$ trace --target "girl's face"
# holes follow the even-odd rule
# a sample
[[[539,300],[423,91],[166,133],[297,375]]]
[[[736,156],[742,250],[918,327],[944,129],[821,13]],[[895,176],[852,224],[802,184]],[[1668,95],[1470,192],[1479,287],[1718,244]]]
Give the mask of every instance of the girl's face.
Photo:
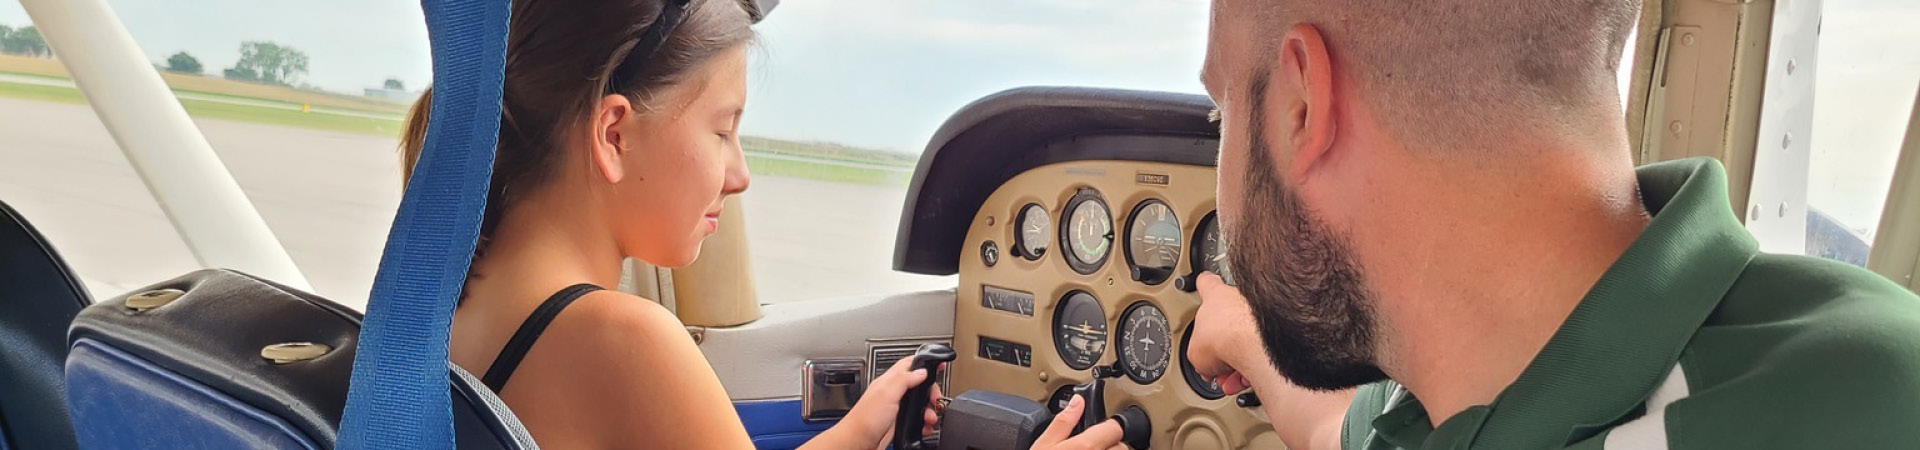
[[[692,263],[699,254],[703,239],[716,232],[725,197],[745,191],[751,180],[739,142],[738,128],[746,94],[745,76],[746,54],[743,46],[722,52],[689,75],[687,81],[656,96],[651,105],[628,104],[628,108],[608,108],[609,103],[627,103],[625,96],[607,96],[596,110],[595,131],[606,134],[595,140],[594,163],[612,187],[599,194],[614,237],[624,254],[658,266],[677,267]]]

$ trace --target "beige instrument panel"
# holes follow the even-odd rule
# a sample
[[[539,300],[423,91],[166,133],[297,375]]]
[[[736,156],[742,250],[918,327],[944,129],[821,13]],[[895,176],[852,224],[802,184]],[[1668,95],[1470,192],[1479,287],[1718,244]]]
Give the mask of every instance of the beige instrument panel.
[[[1056,347],[1055,320],[1065,298],[1078,291],[1096,297],[1105,328],[1106,342],[1077,348],[1103,347],[1093,367],[1120,366],[1122,315],[1141,302],[1157,307],[1164,315],[1166,362],[1156,379],[1144,384],[1127,375],[1106,380],[1105,406],[1109,416],[1136,404],[1146,412],[1152,424],[1151,449],[1191,449],[1284,448],[1259,408],[1239,407],[1231,394],[1210,400],[1197,392],[1183,373],[1182,343],[1199,305],[1197,296],[1181,288],[1194,269],[1195,236],[1202,221],[1215,211],[1215,170],[1210,167],[1122,161],[1077,161],[1044,166],[1024,172],[999,187],[977,212],[966,237],[956,304],[954,346],[959,354],[949,373],[954,395],[978,388],[1024,397],[1046,404],[1061,388],[1092,381],[1092,368],[1079,368],[1088,352],[1080,351],[1081,363],[1071,364]],[[1156,284],[1136,281],[1126,245],[1134,212],[1153,200],[1167,204],[1179,225],[1179,251],[1172,274]],[[1085,197],[1089,189],[1105,202],[1112,237],[1102,265],[1086,274],[1089,265],[1075,257],[1061,228],[1069,226],[1066,207],[1077,196]],[[1023,208],[1037,203],[1050,217],[1050,246],[1036,257],[1017,251]],[[1030,294],[1031,305],[1009,306],[1008,292]],[[1141,335],[1158,335],[1160,328],[1143,324]],[[1024,357],[1008,354],[1022,345],[1029,351]],[[989,288],[996,290],[995,299],[982,294]],[[1079,334],[1094,331],[1078,324]],[[1083,221],[1094,232],[1098,225]]]

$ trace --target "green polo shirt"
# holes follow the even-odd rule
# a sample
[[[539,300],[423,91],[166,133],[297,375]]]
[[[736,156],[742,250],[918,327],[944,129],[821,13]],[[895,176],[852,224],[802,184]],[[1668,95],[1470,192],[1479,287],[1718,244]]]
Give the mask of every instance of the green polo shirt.
[[[1347,450],[1416,449],[1920,449],[1920,298],[1869,271],[1853,266],[1805,256],[1761,254],[1729,206],[1725,174],[1716,160],[1699,158],[1648,165],[1637,170],[1641,193],[1652,218],[1647,229],[1600,279],[1521,375],[1489,404],[1469,408],[1434,427],[1421,402],[1393,382],[1362,386],[1347,414],[1342,441]]]

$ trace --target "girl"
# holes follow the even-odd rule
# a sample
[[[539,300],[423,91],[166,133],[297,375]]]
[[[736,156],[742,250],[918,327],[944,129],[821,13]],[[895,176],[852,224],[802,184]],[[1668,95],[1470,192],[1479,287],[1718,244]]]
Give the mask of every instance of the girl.
[[[744,192],[750,182],[736,132],[745,99],[746,48],[754,36],[748,10],[734,0],[516,0],[513,5],[505,73],[504,111],[480,246],[452,326],[451,358],[497,391],[543,448],[745,449],[753,447],[720,382],[679,320],[658,303],[601,287],[617,284],[625,257],[667,267],[687,266],[699,253],[702,240],[717,229],[724,197]],[[840,423],[807,444],[807,448],[870,449],[885,447],[901,395],[928,375],[899,364],[873,381],[860,402]],[[428,95],[412,111],[403,147],[409,173],[425,136]]]

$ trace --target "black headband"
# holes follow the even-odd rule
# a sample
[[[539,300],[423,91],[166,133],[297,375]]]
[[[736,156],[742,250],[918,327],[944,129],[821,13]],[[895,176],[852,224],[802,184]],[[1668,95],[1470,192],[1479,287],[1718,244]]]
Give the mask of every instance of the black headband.
[[[687,12],[694,0],[664,0],[662,10],[657,19],[644,30],[632,49],[614,68],[609,78],[607,93],[614,93],[618,91],[618,87],[626,84],[644,67],[644,63],[652,58],[684,20]],[[777,4],[779,0],[739,0],[743,9],[747,12],[752,23],[758,23]]]

